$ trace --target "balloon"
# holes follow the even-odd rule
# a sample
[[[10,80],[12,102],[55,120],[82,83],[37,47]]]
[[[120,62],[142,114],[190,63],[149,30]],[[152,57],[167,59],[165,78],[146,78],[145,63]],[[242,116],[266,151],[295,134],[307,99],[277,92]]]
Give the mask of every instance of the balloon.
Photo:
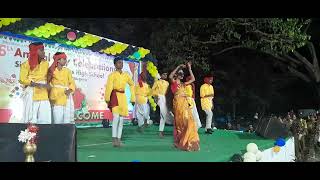
[[[89,41],[85,39],[83,40],[83,44],[87,46],[89,43]]]
[[[157,69],[154,65],[152,68],[154,72],[157,70]]]
[[[79,44],[82,44],[84,42],[83,39],[84,38],[81,38],[77,40]]]
[[[254,143],[249,143],[246,148],[247,150],[247,152],[251,152],[255,154],[257,153],[258,149],[257,145]]]
[[[246,158],[245,157],[244,162],[256,162],[256,159],[254,158]]]
[[[44,34],[45,39],[46,38],[49,38],[50,36],[50,35],[46,33],[47,34]]]
[[[34,31],[33,34],[38,37],[41,35],[38,31]]]
[[[122,51],[122,50],[118,48],[119,49],[116,49],[117,54],[118,53],[121,53]]]
[[[4,18],[4,20],[2,20],[2,24],[6,26],[10,24],[10,20],[9,22],[8,18]]]
[[[56,31],[52,31],[51,33],[50,31],[50,35],[54,36],[58,33]]]
[[[79,42],[77,41],[76,40],[73,44],[73,45],[78,46],[79,46]]]
[[[276,141],[275,145],[282,147],[283,146],[286,144],[285,140],[282,138],[278,138]]]
[[[157,72],[156,78],[159,79],[161,78],[160,74],[158,73]]]
[[[263,155],[261,151],[259,149],[256,154],[256,160],[259,161],[262,159],[262,155]]]
[[[57,29],[60,33],[60,31],[64,30],[64,27],[62,26],[57,26]]]
[[[133,55],[135,59],[138,59],[138,53],[136,51]]]
[[[30,36],[32,33],[29,29],[26,33],[25,31],[25,35]],[[1,27],[1,26],[0,25],[0,27]]]
[[[244,159],[256,159],[256,155],[254,153],[250,152],[246,152],[244,155]]]
[[[280,146],[274,146],[273,149],[274,152],[278,153],[280,150],[281,149]]]
[[[85,48],[87,45],[83,43],[81,44],[80,45],[81,48]]]
[[[39,26],[37,30],[41,32],[44,32],[42,31],[46,30],[44,26],[40,26],[40,28]]]

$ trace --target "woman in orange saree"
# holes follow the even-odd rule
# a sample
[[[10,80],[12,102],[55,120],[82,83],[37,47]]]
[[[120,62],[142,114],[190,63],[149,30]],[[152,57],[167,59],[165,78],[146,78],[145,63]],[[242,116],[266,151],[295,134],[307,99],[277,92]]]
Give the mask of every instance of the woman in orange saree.
[[[173,103],[174,119],[174,146],[179,149],[186,151],[196,151],[200,150],[200,143],[197,126],[193,118],[192,111],[192,107],[193,103],[189,102],[188,97],[187,99],[186,91],[185,87],[195,81],[195,79],[191,69],[191,64],[189,61],[187,64],[188,68],[191,78],[188,82],[181,82],[184,76],[183,72],[181,68],[187,67],[184,64],[180,65],[171,73],[169,77],[171,81],[171,89],[174,95]]]

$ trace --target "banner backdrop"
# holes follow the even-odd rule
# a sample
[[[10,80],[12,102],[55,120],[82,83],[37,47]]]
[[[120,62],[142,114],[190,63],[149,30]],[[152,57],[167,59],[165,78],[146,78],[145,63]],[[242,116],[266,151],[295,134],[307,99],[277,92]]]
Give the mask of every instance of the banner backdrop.
[[[114,57],[84,49],[62,47],[58,44],[48,44],[44,43],[45,47],[46,58],[51,66],[53,60],[53,55],[57,52],[65,52],[68,57],[68,62],[67,66],[71,71],[77,87],[73,96],[75,105],[75,119],[77,127],[93,126],[100,125],[102,119],[112,119],[112,115],[104,100],[105,85],[109,74],[115,70],[113,62]],[[18,81],[20,68],[21,63],[27,60],[29,53],[28,46],[32,41],[4,35],[0,35],[0,112],[0,123],[20,123],[22,112],[22,102],[20,98],[22,88]],[[132,76],[135,83],[137,83],[140,66],[139,62],[131,61],[124,61],[123,71],[127,72]],[[128,85],[125,91],[128,101],[130,115],[126,119],[131,119],[133,107],[130,101],[130,89]]]

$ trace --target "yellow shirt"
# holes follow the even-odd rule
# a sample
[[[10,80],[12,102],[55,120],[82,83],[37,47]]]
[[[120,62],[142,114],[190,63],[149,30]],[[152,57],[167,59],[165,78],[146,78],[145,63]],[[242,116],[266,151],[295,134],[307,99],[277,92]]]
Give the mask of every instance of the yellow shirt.
[[[186,89],[186,94],[188,98],[187,99],[188,102],[191,107],[193,107],[195,104],[192,97],[193,94],[192,85],[187,85],[185,91]]]
[[[164,80],[160,79],[162,80],[155,81],[152,88],[152,95],[154,96],[161,95],[165,95],[167,91],[169,85],[168,81]]]
[[[69,88],[70,89],[74,92],[75,90],[75,83],[70,70],[66,68],[62,68],[59,72],[58,68],[56,68],[53,74],[53,77],[50,83],[50,84],[52,87],[50,93],[50,97],[49,95],[50,100],[54,105],[58,105],[65,106],[67,101],[67,97],[65,93],[65,89],[64,88],[54,87],[56,85],[64,86]]]
[[[138,83],[138,86],[137,84],[135,88],[136,98],[136,103],[139,104],[146,104],[148,101],[148,96],[150,95],[151,91],[151,90],[148,84],[143,82],[143,87],[140,87]]]
[[[121,73],[117,71],[113,71],[108,77],[107,84],[106,82],[105,97],[105,101],[109,103],[110,99],[111,93],[113,89],[118,90],[125,91],[125,89],[127,82],[130,86],[131,96],[131,102],[135,102],[134,83],[131,77],[127,72],[123,72]],[[112,112],[118,114],[122,116],[128,116],[128,109],[127,100],[125,94],[126,93],[121,93],[117,92],[118,106],[112,108]]]
[[[20,71],[20,76],[19,81],[22,85],[27,86],[31,85],[31,81],[36,82],[44,81],[47,82],[47,76],[49,65],[48,61],[42,60],[31,72],[30,68],[28,60],[21,64]],[[46,88],[42,88],[34,87],[33,96],[33,100],[36,101],[44,100],[48,100],[48,92]]]
[[[214,90],[212,85],[207,84],[203,84],[200,88],[201,105],[203,111],[204,110],[211,110],[213,106],[213,102],[212,101],[213,97],[204,97],[207,95],[214,95]]]

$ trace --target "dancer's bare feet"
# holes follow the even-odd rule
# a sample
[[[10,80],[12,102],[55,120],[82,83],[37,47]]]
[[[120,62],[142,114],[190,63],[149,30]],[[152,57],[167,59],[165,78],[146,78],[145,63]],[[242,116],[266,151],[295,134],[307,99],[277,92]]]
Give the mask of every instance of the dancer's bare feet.
[[[114,138],[112,138],[112,143],[113,147],[117,147],[118,143],[117,142],[117,138],[112,137]]]
[[[159,137],[162,138],[164,138],[164,134],[161,130],[159,133]]]
[[[140,126],[142,127],[138,127],[137,131],[140,133],[143,133],[144,131],[144,126]]]
[[[123,147],[125,145],[121,142],[121,138],[117,138],[117,147]]]

